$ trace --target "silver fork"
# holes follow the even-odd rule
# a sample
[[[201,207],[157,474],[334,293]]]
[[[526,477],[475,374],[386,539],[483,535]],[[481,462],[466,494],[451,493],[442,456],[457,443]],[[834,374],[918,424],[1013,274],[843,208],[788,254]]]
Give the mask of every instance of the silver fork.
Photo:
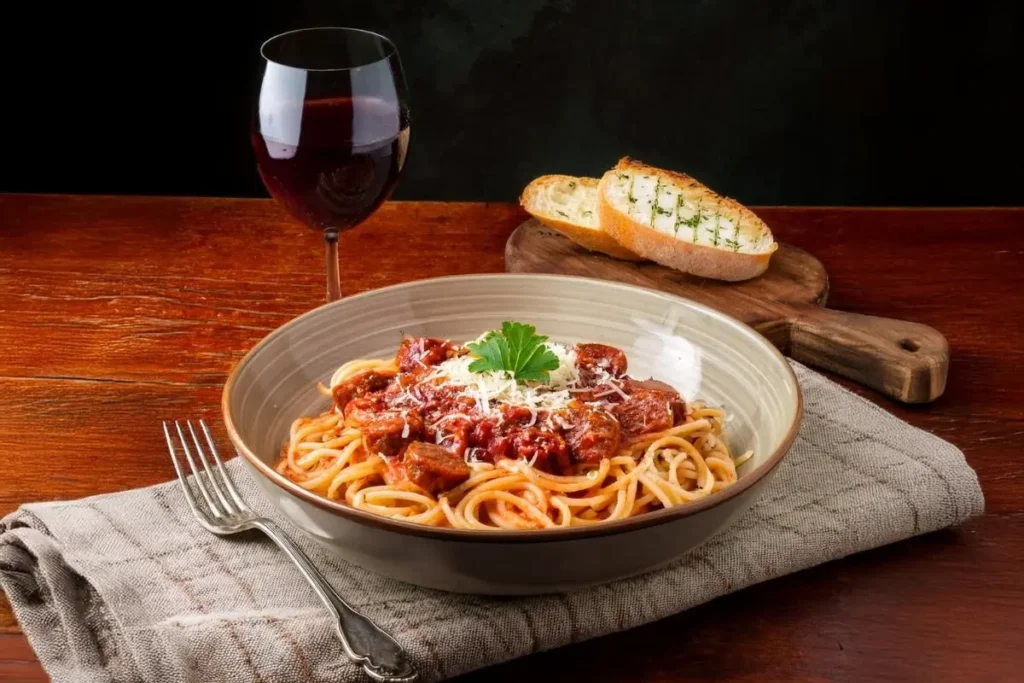
[[[190,421],[185,422],[193,444],[191,448],[180,423],[175,420],[174,427],[194,481],[201,495],[202,504],[194,495],[179,457],[168,423],[163,421],[163,428],[172,460],[189,507],[202,526],[216,535],[230,535],[253,529],[260,530],[273,540],[295,564],[335,619],[336,632],[348,657],[361,666],[372,679],[388,683],[407,683],[418,679],[418,674],[404,650],[394,639],[345,602],[316,568],[302,550],[292,542],[274,522],[253,512],[240,497],[218,453],[211,434],[204,421],[199,420],[208,448],[216,467],[211,467],[206,451]],[[193,455],[193,447],[202,466],[198,468]]]

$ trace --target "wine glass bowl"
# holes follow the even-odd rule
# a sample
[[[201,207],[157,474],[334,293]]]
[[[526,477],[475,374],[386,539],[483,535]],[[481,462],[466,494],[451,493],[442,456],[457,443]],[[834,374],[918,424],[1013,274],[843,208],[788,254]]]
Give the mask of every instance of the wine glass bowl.
[[[324,233],[327,247],[328,301],[341,297],[336,246],[339,232],[360,224],[390,196],[405,165],[410,126],[406,89],[398,52],[389,39],[365,30],[325,27],[294,30],[271,38],[260,47],[265,64],[256,117],[253,122],[251,139],[260,176],[269,193],[301,222]]]

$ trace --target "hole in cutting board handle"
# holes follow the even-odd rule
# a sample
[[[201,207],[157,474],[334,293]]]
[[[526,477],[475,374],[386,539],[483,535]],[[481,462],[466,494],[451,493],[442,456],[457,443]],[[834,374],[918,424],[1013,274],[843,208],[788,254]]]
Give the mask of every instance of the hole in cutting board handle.
[[[919,344],[912,340],[907,338],[899,340],[899,347],[904,350],[912,353],[918,351],[920,348]]]

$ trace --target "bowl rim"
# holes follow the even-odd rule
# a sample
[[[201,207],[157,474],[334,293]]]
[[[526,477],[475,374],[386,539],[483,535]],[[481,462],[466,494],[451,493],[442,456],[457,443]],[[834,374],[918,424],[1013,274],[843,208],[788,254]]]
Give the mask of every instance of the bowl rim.
[[[232,444],[248,464],[267,479],[288,493],[323,510],[357,523],[397,533],[448,541],[516,543],[554,542],[613,535],[655,526],[693,515],[738,497],[773,472],[791,448],[803,420],[804,404],[802,390],[792,367],[780,351],[752,327],[718,310],[684,297],[650,288],[597,278],[552,274],[502,273],[486,273],[443,276],[419,279],[369,290],[318,306],[282,324],[268,333],[232,367],[221,394],[222,417]],[[793,419],[778,446],[757,468],[724,490],[693,503],[666,508],[619,520],[589,526],[530,530],[480,530],[437,527],[397,520],[361,510],[327,499],[301,487],[277,472],[252,452],[239,435],[229,409],[230,396],[238,375],[256,353],[289,327],[328,308],[341,306],[349,302],[444,281],[470,282],[496,279],[550,280],[554,282],[574,281],[655,295],[675,303],[682,303],[727,321],[763,347],[782,364],[795,391],[796,406]]]

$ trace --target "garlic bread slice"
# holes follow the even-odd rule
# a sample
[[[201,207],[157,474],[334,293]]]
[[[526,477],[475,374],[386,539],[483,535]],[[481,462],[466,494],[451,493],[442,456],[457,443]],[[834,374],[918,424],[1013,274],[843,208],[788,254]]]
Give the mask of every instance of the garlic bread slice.
[[[752,279],[766,270],[771,256],[778,247],[768,226],[750,210],[734,200],[721,196],[688,175],[655,168],[626,157],[602,177],[598,191],[598,212],[601,228],[629,251],[666,266],[698,276],[729,281]]]

